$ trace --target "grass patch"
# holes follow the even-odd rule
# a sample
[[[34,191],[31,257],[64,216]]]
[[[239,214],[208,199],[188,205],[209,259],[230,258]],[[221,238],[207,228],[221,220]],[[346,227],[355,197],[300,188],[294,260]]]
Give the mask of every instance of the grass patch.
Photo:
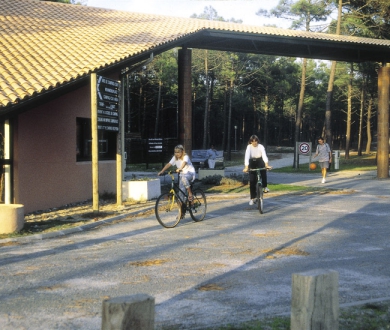
[[[390,301],[385,301],[385,302],[365,304],[361,306],[355,306],[340,309],[339,322],[339,329],[346,330],[379,330],[390,329]],[[264,318],[264,319],[246,322],[234,325],[228,325],[219,327],[209,328],[208,330],[290,330],[290,316],[278,316],[276,317]]]
[[[376,154],[374,153],[358,156],[356,152],[351,152],[348,160],[343,157],[345,156],[341,156],[339,160],[339,170],[334,170],[332,166],[331,172],[346,171],[368,171],[377,169],[376,160]],[[309,169],[309,164],[300,164],[299,168],[293,168],[293,166],[290,166],[274,169],[271,171],[282,173],[306,173],[321,174],[321,169],[315,158],[314,161],[317,165],[317,167],[314,171]]]

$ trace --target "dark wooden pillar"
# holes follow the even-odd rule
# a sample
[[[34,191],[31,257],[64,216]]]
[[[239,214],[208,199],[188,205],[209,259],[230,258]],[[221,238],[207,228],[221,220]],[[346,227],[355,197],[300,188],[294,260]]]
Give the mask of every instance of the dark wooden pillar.
[[[389,178],[389,99],[390,77],[390,66],[384,66],[379,69],[378,76],[378,110],[377,139],[377,178]]]
[[[187,154],[191,157],[192,145],[192,115],[191,92],[191,69],[192,51],[186,48],[184,48],[179,50],[178,55],[178,79],[179,107],[178,111],[179,125],[178,129],[179,135],[179,143],[183,144],[185,148]]]

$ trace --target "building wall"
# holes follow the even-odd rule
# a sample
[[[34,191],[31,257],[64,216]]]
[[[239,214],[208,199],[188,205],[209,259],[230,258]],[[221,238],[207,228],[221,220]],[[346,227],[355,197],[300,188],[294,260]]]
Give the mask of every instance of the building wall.
[[[62,206],[69,203],[83,201],[92,198],[92,162],[76,162],[76,117],[90,118],[90,86],[85,86],[22,114],[18,116],[14,128],[14,203],[19,203],[24,205],[26,213],[38,210]],[[99,193],[107,192],[116,193],[116,168],[115,161],[100,161],[99,166]]]

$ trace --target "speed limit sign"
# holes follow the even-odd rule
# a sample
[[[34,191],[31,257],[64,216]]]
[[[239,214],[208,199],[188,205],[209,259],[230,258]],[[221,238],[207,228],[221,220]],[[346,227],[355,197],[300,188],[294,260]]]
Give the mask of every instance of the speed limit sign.
[[[299,153],[303,155],[308,155],[310,153],[311,149],[311,143],[303,142],[302,141],[299,145]]]

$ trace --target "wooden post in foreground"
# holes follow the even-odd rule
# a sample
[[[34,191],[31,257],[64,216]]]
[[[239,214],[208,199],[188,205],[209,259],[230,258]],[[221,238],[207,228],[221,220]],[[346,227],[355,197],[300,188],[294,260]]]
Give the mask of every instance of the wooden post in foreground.
[[[136,294],[136,295],[112,298],[103,301],[102,316],[102,330],[154,330],[155,308],[155,299],[147,294]]]
[[[339,308],[338,285],[338,272],[330,270],[314,270],[306,272],[292,275],[292,292],[291,315],[291,330],[338,330],[339,324]]]

